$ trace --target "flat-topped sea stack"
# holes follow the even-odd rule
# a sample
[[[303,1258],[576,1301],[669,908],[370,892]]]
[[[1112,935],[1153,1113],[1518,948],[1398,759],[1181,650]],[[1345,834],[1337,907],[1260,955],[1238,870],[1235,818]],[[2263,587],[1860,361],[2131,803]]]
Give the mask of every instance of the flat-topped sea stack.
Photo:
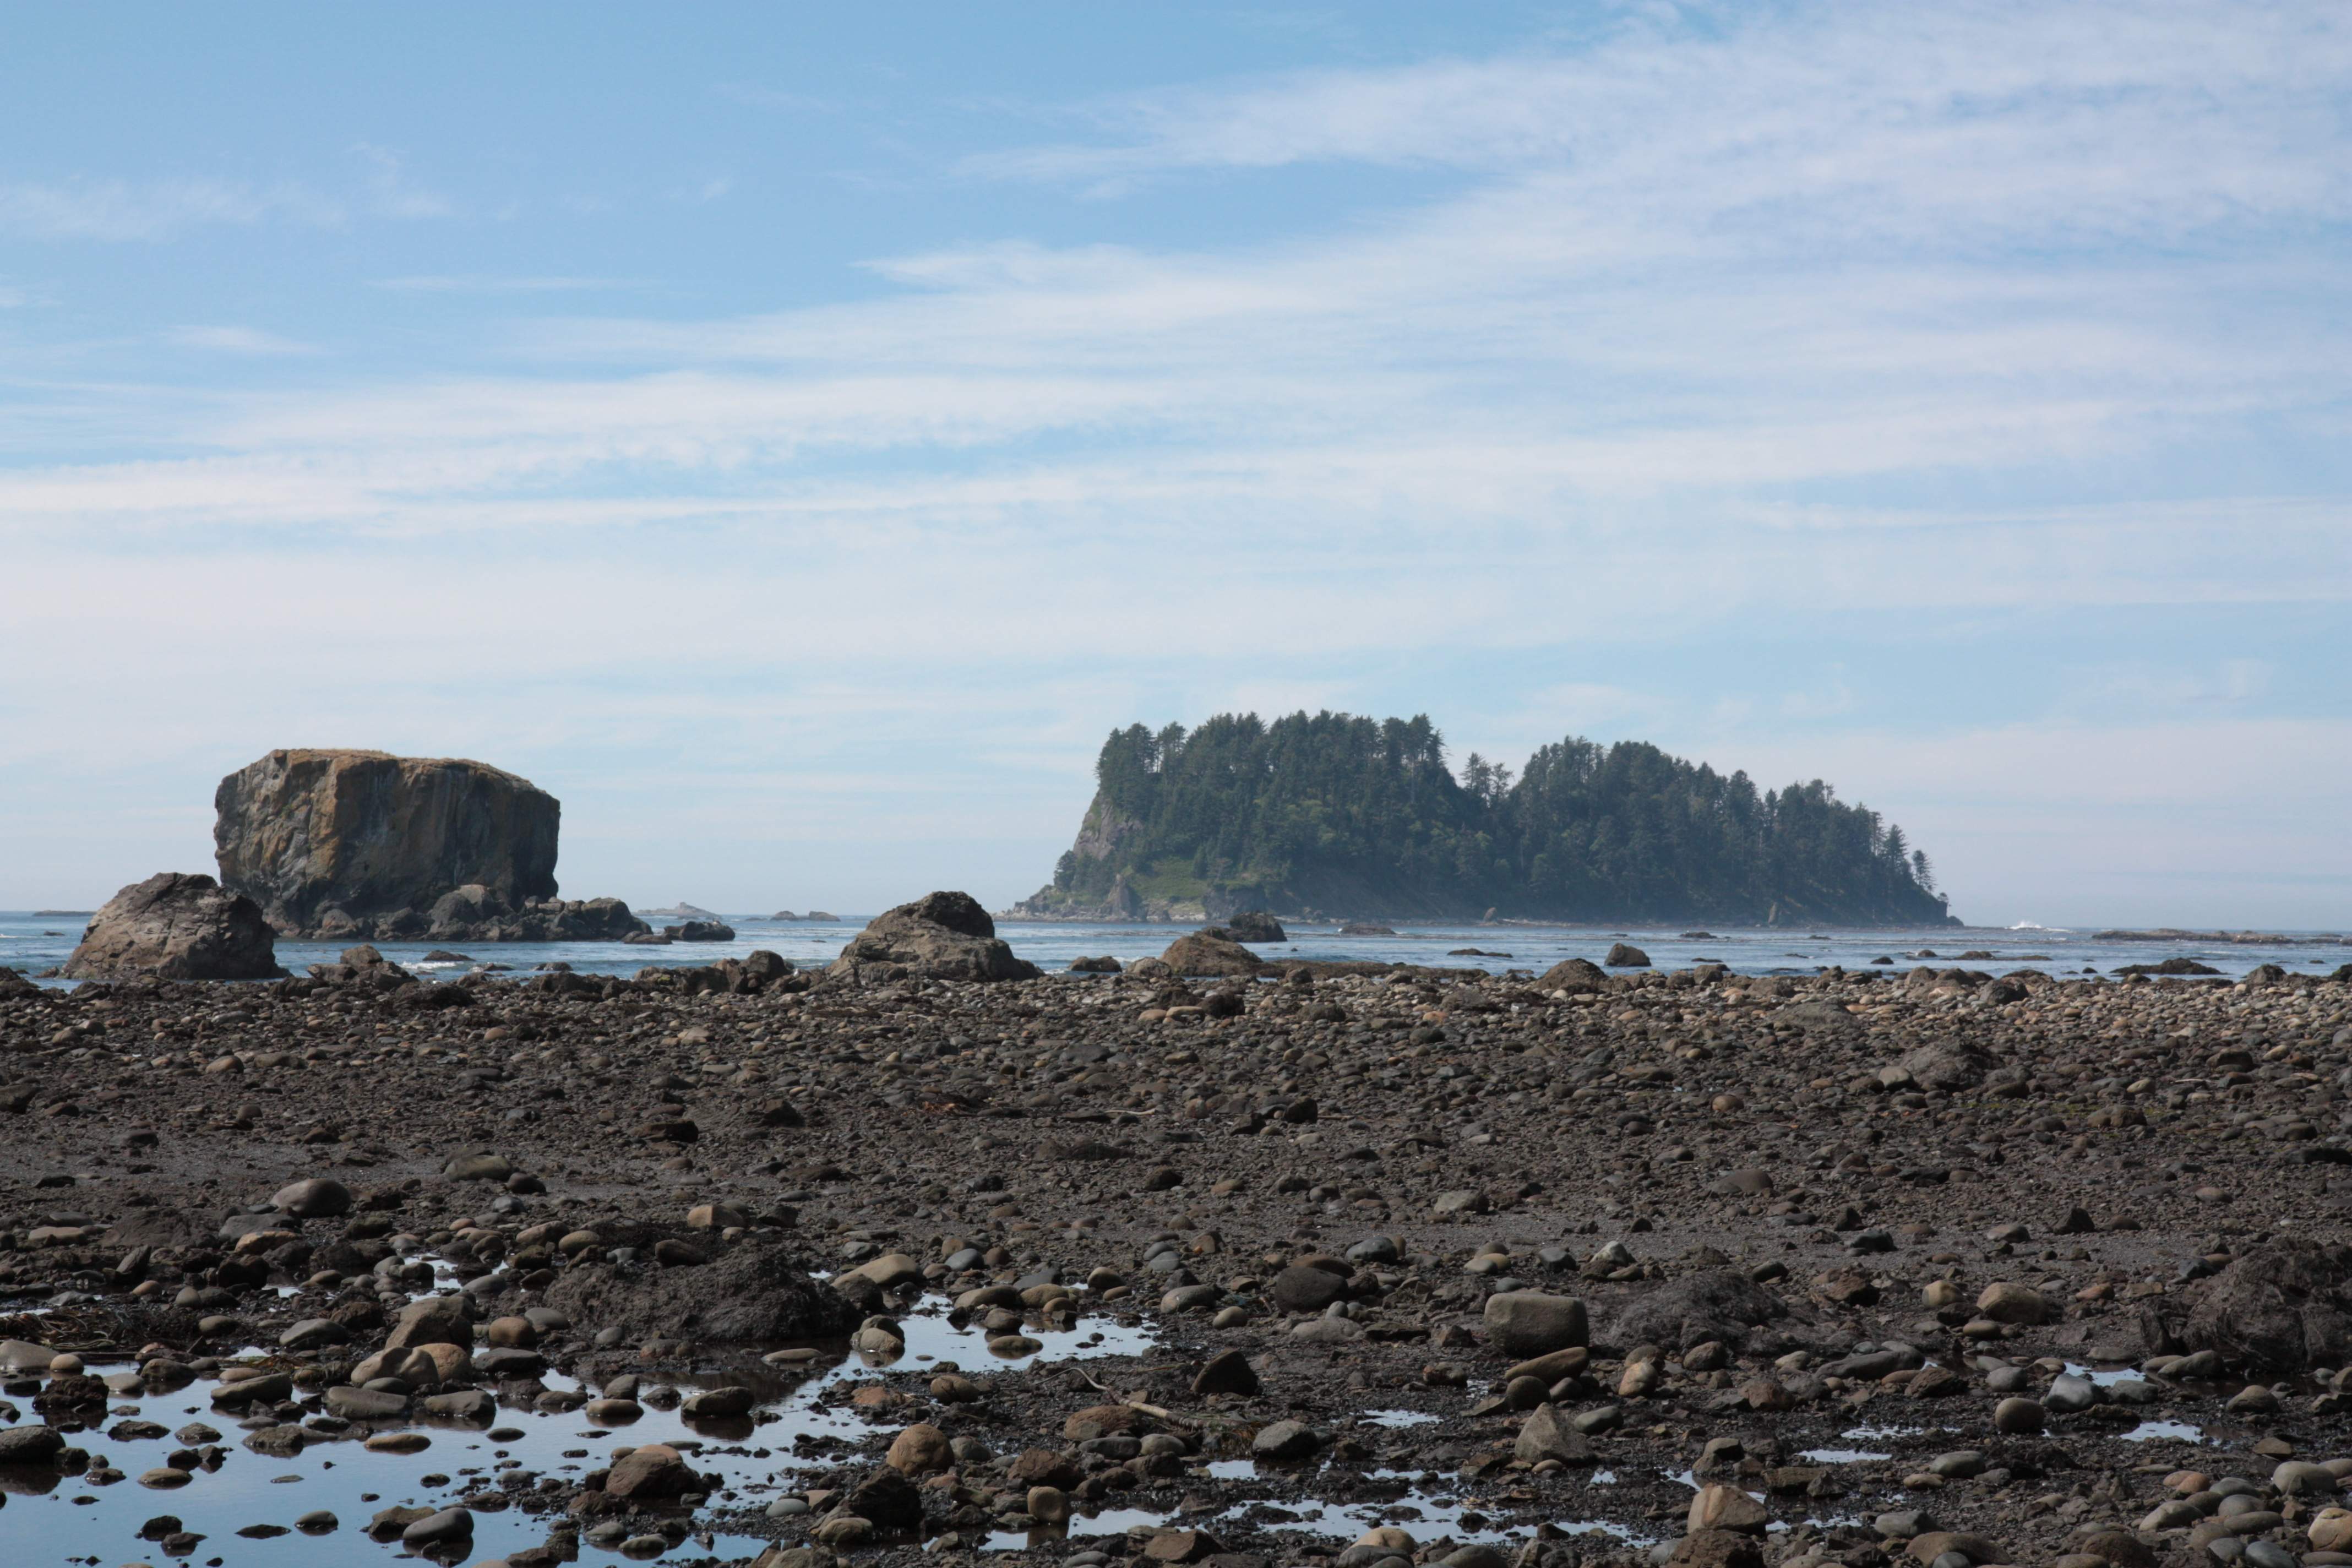
[[[561,808],[556,798],[517,775],[468,760],[405,758],[362,750],[281,749],[224,778],[216,793],[215,847],[223,886],[253,900],[278,933],[301,940],[617,941],[649,930],[618,899],[561,902],[555,875]]]

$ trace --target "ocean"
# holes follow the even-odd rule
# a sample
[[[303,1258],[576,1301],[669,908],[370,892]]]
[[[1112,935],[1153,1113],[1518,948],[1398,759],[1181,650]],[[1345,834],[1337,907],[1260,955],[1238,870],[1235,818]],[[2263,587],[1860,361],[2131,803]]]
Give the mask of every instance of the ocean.
[[[1867,967],[1883,955],[1899,971],[1921,963],[2001,972],[2024,966],[2074,977],[2179,956],[2193,958],[2233,979],[2265,963],[2296,973],[2325,974],[2352,959],[2352,939],[2325,933],[2272,933],[2302,941],[2263,942],[2101,940],[2096,929],[1945,927],[1913,931],[1730,929],[1698,936],[1681,928],[1551,925],[1407,924],[1387,936],[1340,936],[1333,924],[1288,924],[1289,942],[1254,949],[1268,959],[1373,960],[1439,966],[1539,972],[1570,956],[1600,962],[1616,941],[1636,946],[1661,970],[1717,961],[1740,973],[1804,975],[1830,966]],[[736,941],[651,947],[604,942],[452,944],[471,962],[425,963],[434,942],[377,942],[386,958],[423,973],[454,976],[480,964],[499,964],[520,974],[558,961],[583,973],[634,975],[642,968],[698,965],[765,948],[804,968],[829,963],[865,923],[865,915],[824,923],[730,914]],[[1107,954],[1126,962],[1160,953],[1187,925],[1004,921],[998,930],[1017,953],[1051,973],[1064,971],[1076,958]],[[87,919],[0,911],[0,964],[33,973],[61,964],[78,941]],[[338,958],[342,944],[280,942],[278,960],[293,973]]]

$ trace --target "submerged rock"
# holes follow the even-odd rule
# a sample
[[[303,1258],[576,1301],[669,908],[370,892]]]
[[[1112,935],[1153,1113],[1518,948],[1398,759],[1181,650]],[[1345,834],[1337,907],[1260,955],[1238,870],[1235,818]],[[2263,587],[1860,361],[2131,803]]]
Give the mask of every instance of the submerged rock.
[[[1273,915],[1264,910],[1246,910],[1229,916],[1223,923],[1223,929],[1234,941],[1244,943],[1282,943],[1288,940],[1286,931]]]

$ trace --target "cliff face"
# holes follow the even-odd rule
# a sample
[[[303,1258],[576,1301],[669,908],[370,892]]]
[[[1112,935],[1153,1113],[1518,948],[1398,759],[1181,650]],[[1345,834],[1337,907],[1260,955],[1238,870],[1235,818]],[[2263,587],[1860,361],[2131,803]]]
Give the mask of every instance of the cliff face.
[[[216,793],[216,853],[224,886],[252,900],[279,932],[333,940],[352,936],[422,934],[434,924],[463,934],[450,905],[450,895],[464,891],[464,913],[479,921],[553,900],[560,809],[555,798],[517,776],[468,760],[402,758],[367,751],[278,749],[223,780]]]

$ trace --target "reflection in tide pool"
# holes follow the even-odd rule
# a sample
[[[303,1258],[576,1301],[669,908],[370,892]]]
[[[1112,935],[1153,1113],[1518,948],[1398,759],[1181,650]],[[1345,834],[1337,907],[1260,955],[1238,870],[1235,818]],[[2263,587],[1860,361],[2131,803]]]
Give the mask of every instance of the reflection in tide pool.
[[[2158,1420],[2141,1423],[2138,1426],[2119,1435],[2122,1441],[2132,1442],[2165,1440],[2200,1444],[2206,1441],[2201,1427],[2176,1420]]]
[[[795,1472],[833,1463],[828,1438],[855,1444],[877,1428],[830,1395],[879,1365],[957,1363],[977,1375],[1052,1362],[1142,1353],[1156,1342],[1150,1328],[1092,1318],[1069,1330],[1030,1329],[1045,1350],[1012,1360],[990,1355],[980,1330],[954,1326],[936,1308],[901,1317],[907,1353],[888,1363],[823,1346],[803,1361],[777,1364],[749,1357],[672,1380],[682,1391],[738,1384],[758,1399],[752,1416],[700,1423],[640,1400],[641,1415],[617,1429],[594,1426],[580,1413],[502,1405],[490,1426],[417,1419],[353,1426],[340,1434],[308,1426],[300,1450],[282,1457],[247,1450],[241,1424],[211,1405],[209,1378],[167,1393],[139,1387],[115,1394],[100,1424],[68,1438],[93,1456],[89,1474],[0,1475],[0,1491],[14,1492],[0,1525],[5,1563],[156,1559],[161,1545],[140,1528],[164,1514],[204,1540],[190,1562],[225,1558],[235,1568],[298,1568],[404,1558],[398,1539],[379,1547],[362,1534],[377,1511],[394,1507],[446,1509],[467,1499],[474,1532],[460,1562],[488,1560],[545,1542],[583,1475],[611,1463],[615,1448],[659,1442],[677,1447],[697,1471],[719,1479],[708,1507],[750,1509],[792,1489]],[[170,1490],[150,1489],[136,1479],[197,1442],[179,1436],[194,1422],[216,1431],[220,1462]],[[747,1534],[691,1529],[665,1550],[740,1560],[759,1553],[769,1542]],[[366,1450],[362,1438],[394,1430],[418,1433],[427,1445],[412,1454]],[[623,1563],[617,1541],[580,1540],[581,1562]],[[1106,1513],[1098,1521],[1072,1521],[1072,1533],[1117,1534],[1131,1522]],[[292,1531],[294,1520],[324,1510],[338,1522],[322,1535]],[[583,1393],[580,1380],[551,1370],[538,1381],[550,1391]],[[513,1504],[533,1495],[551,1500],[549,1512],[535,1515]],[[121,1363],[93,1363],[94,1375],[129,1368]],[[793,1452],[796,1438],[820,1443],[803,1457]],[[133,1423],[149,1423],[164,1435],[146,1437]],[[270,1353],[254,1346],[238,1359],[257,1360]],[[265,1416],[244,1426],[275,1426]]]

